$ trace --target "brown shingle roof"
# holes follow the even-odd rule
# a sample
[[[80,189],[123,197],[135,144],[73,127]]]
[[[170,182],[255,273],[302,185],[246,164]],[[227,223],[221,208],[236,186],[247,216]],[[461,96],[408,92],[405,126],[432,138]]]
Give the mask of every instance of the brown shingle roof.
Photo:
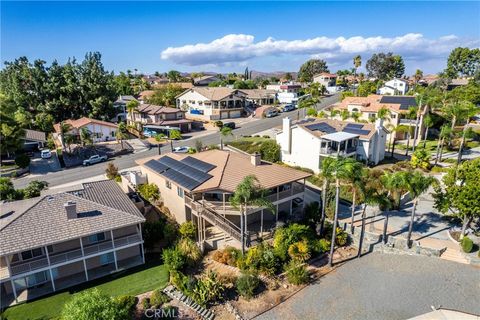
[[[126,200],[130,201],[121,189],[113,187],[112,183],[116,183],[112,181],[98,184],[94,189],[97,194],[93,195],[89,190],[82,196],[69,193],[61,193],[37,198],[35,203],[30,202],[25,206],[19,206],[17,210],[25,210],[20,213],[15,213],[15,217],[7,221],[0,230],[0,256],[65,241],[93,234],[144,222],[145,220],[138,211],[134,212],[132,207],[127,207]],[[63,205],[69,201],[75,202],[80,217],[72,219],[68,219]],[[100,188],[105,188],[103,193],[98,192]]]
[[[250,156],[234,152],[218,150],[210,150],[190,155],[178,154],[168,154],[168,156],[179,161],[188,156],[217,166],[208,172],[212,177],[194,189],[193,192],[202,192],[215,189],[219,189],[229,192],[234,192],[237,186],[243,178],[249,175],[255,175],[259,181],[260,185],[265,188],[270,188],[309,177],[311,174],[290,168],[262,161],[261,165],[256,166],[251,163]],[[152,159],[158,159],[162,156],[156,156],[136,161],[141,165]]]
[[[46,142],[46,136],[45,132],[27,129],[25,129],[25,139],[28,140],[43,142]]]
[[[409,110],[401,109],[402,103],[381,103],[380,100],[385,96],[372,94],[366,97],[347,97],[341,102],[334,105],[332,109],[347,109],[349,105],[357,105],[362,107],[360,111],[363,112],[378,112],[382,108],[386,108],[391,111],[399,113],[405,113]],[[409,96],[400,96],[403,97],[411,97]]]
[[[154,105],[152,104],[142,104],[137,107],[137,112],[142,113],[150,114],[152,115],[166,113],[172,113],[185,112],[179,109],[163,106]]]

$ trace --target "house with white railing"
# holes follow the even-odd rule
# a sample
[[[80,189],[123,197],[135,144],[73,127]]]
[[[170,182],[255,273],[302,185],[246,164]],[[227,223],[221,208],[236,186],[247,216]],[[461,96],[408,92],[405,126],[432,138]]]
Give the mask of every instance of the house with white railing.
[[[294,220],[302,211],[304,203],[305,180],[311,174],[291,168],[263,161],[258,154],[251,155],[238,152],[218,150],[210,150],[190,155],[184,154],[169,154],[138,160],[142,174],[146,175],[149,183],[155,183],[159,188],[164,204],[179,223],[191,221],[197,226],[198,232],[197,239],[201,247],[207,247],[218,248],[226,245],[241,247],[243,238],[244,245],[248,247],[259,239],[269,235],[276,228],[278,220]],[[265,196],[275,207],[275,214],[263,206],[248,206],[245,211],[232,205],[230,201],[238,184],[248,175],[253,175],[258,179],[258,183],[265,191]]]
[[[141,225],[145,220],[135,205],[113,180],[84,183],[81,189],[20,201],[0,203],[0,300],[2,308],[19,302],[29,300],[144,263],[144,255]]]

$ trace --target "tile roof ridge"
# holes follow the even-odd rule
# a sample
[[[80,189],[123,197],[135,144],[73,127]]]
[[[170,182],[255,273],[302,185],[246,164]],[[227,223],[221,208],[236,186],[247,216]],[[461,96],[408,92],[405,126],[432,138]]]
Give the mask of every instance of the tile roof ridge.
[[[225,169],[226,169],[230,156],[230,152],[227,152],[227,157],[225,161],[225,163],[222,169],[221,174],[218,185],[218,187],[220,187],[224,178]]]

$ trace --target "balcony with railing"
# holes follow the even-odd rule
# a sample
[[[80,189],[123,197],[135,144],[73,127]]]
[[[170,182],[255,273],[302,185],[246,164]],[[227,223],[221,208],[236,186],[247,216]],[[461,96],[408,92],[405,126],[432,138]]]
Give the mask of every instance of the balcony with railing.
[[[112,239],[97,243],[83,246],[83,251],[84,255],[82,255],[82,249],[78,248],[59,253],[49,254],[48,259],[46,255],[23,262],[12,263],[10,267],[11,272],[8,274],[8,268],[2,268],[0,274],[0,279],[8,278],[8,277],[30,272],[35,270],[44,268],[50,266],[61,264],[84,257],[94,255],[102,252],[127,246],[139,243],[142,241],[141,236],[137,233],[115,238],[112,243]]]

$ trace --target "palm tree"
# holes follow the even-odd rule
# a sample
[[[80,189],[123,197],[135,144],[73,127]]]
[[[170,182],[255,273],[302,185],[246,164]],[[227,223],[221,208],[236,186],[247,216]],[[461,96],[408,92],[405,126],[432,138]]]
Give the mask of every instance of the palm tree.
[[[423,124],[425,128],[424,134],[423,147],[426,148],[426,142],[428,138],[428,134],[429,128],[431,128],[433,125],[433,119],[431,115],[429,114],[425,116],[423,120]]]
[[[65,135],[65,142],[68,148],[68,152],[71,153],[71,143],[72,145],[75,141],[75,136],[70,134],[66,134],[68,135]]]
[[[63,121],[62,121],[59,126],[60,131],[60,135],[62,147],[62,150],[64,150],[65,146],[65,137],[66,133],[68,133],[72,128],[71,124],[67,123]]]
[[[390,118],[391,114],[389,110],[385,107],[383,107],[379,109],[377,113],[376,118],[380,119],[385,120],[389,118]]]
[[[349,186],[352,193],[351,221],[351,233],[354,234],[354,224],[356,203],[356,199],[360,192],[362,182],[361,177],[362,179],[362,164],[356,161],[351,163],[352,169],[346,172],[345,180],[347,181],[347,185]]]
[[[423,72],[419,69],[417,69],[414,75],[415,83],[415,85],[417,85],[419,81],[423,78]]]
[[[127,135],[125,131],[120,128],[120,125],[115,134],[118,143],[119,142],[121,144],[121,148],[123,151],[124,147],[123,144],[123,140],[127,139],[128,136]]]
[[[182,139],[182,136],[180,131],[175,129],[168,131],[168,136],[170,143],[172,153],[173,151],[173,140],[178,140]]]
[[[360,117],[360,113],[355,111],[351,113],[351,117],[353,118],[355,122],[359,122],[358,121]]]
[[[130,100],[126,105],[126,109],[130,116],[130,122],[132,123],[136,122],[134,120],[134,112],[137,111],[138,105],[139,107],[139,102],[136,100]]]
[[[260,186],[257,178],[253,175],[249,175],[244,178],[237,186],[233,195],[230,199],[232,206],[240,209],[240,227],[241,231],[242,253],[245,253],[245,234],[247,230],[246,220],[246,216],[248,212],[248,207],[253,206],[264,207],[275,213],[276,209],[272,202],[266,199],[267,191]]]
[[[362,60],[361,62],[361,57],[362,56],[358,55],[356,56],[355,56],[353,60],[354,70],[354,74],[356,77],[357,73],[357,69],[361,66]]]
[[[323,235],[325,219],[326,219],[327,195],[330,184],[333,179],[334,166],[335,158],[324,158],[321,163],[321,171],[320,175],[323,180],[322,190],[321,194],[322,194],[321,221],[320,222],[320,235]]]
[[[445,140],[450,140],[452,136],[453,132],[452,128],[451,127],[447,125],[443,125],[441,128],[437,144],[436,155],[435,161],[435,165],[437,165],[438,161],[442,160],[443,149]]]
[[[413,199],[413,205],[411,213],[411,218],[408,231],[407,240],[407,245],[410,249],[410,243],[413,226],[415,217],[416,205],[417,207],[419,197],[424,193],[425,193],[435,180],[436,179],[430,176],[425,176],[419,172],[415,171],[416,172],[409,172],[406,180],[407,184],[406,186],[408,191],[409,191],[410,195]]]
[[[221,149],[222,151],[224,146],[223,142],[223,139],[229,136],[231,136],[233,135],[232,130],[230,127],[226,127],[224,126],[219,130],[220,136],[220,141]]]
[[[403,125],[399,125],[393,128],[393,130],[394,132],[391,133],[393,137],[392,146],[391,155],[392,159],[394,155],[394,151],[396,139],[396,133],[403,133],[408,132],[409,128],[408,126]]]
[[[348,110],[345,109],[341,111],[340,115],[343,121],[344,121],[349,118],[350,114],[349,114]]]
[[[82,127],[80,131],[80,139],[82,143],[82,146],[89,145],[93,144],[92,135],[92,134],[86,127]]]
[[[352,172],[361,170],[361,164],[355,160],[351,158],[343,158],[339,157],[341,158],[334,159],[332,163],[330,164],[333,170],[333,175],[335,178],[336,191],[335,196],[335,209],[333,225],[331,244],[329,260],[329,265],[333,267],[333,256],[335,244],[336,235],[336,231],[338,216],[339,206],[340,184],[340,180],[348,180],[348,177],[352,176],[355,174]]]

